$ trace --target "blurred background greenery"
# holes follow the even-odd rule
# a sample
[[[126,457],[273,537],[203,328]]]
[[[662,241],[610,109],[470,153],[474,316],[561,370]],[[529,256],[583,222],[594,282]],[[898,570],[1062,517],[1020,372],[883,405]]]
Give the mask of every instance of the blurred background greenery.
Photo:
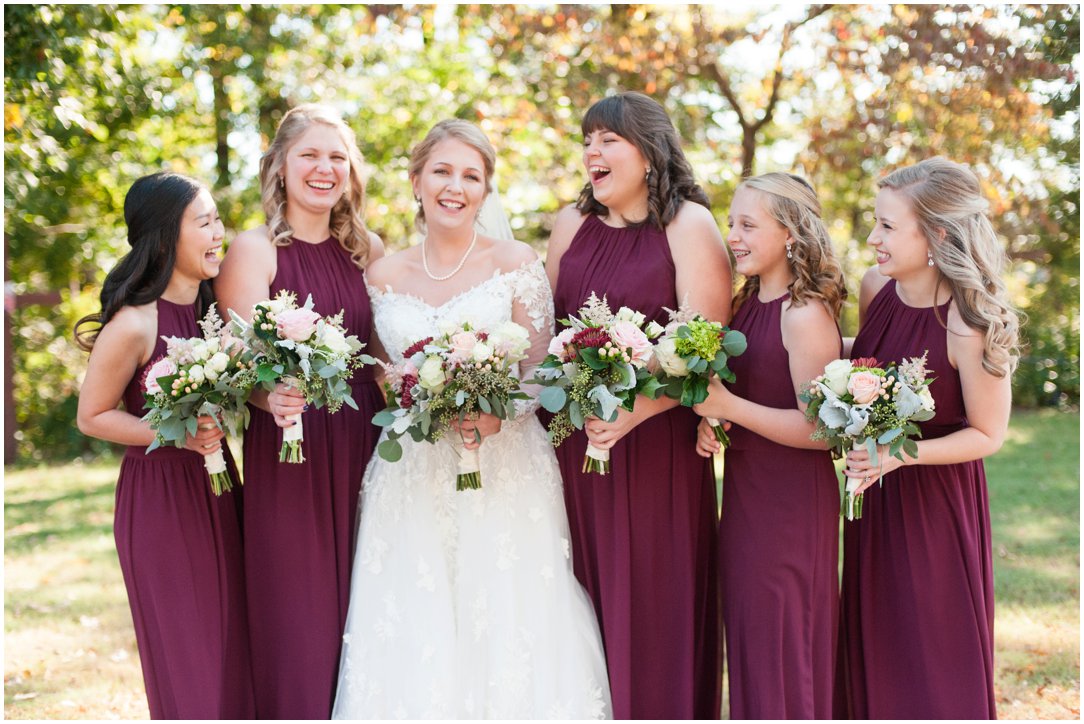
[[[617,90],[642,90],[667,106],[722,226],[732,190],[743,174],[782,170],[804,174],[817,188],[852,291],[872,256],[865,246],[877,180],[886,170],[937,154],[971,164],[981,178],[1012,263],[1006,277],[1016,303],[1028,314],[1025,352],[1014,382],[1017,405],[1076,409],[1079,402],[1079,5],[949,6],[796,6],[742,10],[713,6],[587,5],[579,6],[213,5],[7,5],[4,10],[5,311],[10,325],[7,367],[12,373],[17,446],[6,450],[7,463],[95,456],[107,448],[77,432],[73,420],[86,357],[70,341],[73,322],[96,307],[101,280],[126,249],[121,202],[136,177],[164,167],[194,175],[211,184],[230,235],[262,221],[256,178],[258,159],[282,114],[296,103],[318,101],[337,106],[356,131],[369,169],[367,223],[393,250],[411,244],[412,199],[407,178],[408,151],[434,122],[453,115],[478,122],[499,149],[499,187],[517,236],[542,250],[557,209],[574,199],[585,180],[580,161],[579,116],[593,101]],[[844,334],[855,333],[854,303],[844,317]]]

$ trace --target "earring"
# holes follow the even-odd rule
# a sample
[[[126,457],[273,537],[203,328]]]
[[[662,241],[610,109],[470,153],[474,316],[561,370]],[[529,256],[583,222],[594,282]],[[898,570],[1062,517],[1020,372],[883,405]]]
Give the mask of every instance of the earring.
[[[793,255],[791,249],[791,244],[787,242],[786,247],[786,255],[787,259],[793,259]]]
[[[929,251],[927,252],[928,256],[928,266],[930,267],[934,267],[935,265],[934,261],[932,257],[932,252]]]
[[[651,172],[651,168],[649,166],[645,171],[645,180],[648,180],[650,176]]]
[[[279,182],[279,186],[284,189],[285,184],[284,183],[284,177],[280,175],[278,178]]]

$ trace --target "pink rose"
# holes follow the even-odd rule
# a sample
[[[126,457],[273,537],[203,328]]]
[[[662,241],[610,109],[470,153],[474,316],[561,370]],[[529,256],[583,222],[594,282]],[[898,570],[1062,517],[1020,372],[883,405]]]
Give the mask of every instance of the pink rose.
[[[854,398],[856,404],[864,405],[873,402],[879,394],[881,390],[882,378],[870,372],[864,371],[860,371],[853,374],[848,381],[847,388],[850,393]]]
[[[162,357],[153,364],[148,370],[146,374],[145,385],[146,392],[150,394],[156,394],[162,392],[161,388],[158,382],[158,377],[165,377],[173,375],[177,373],[177,368],[173,361],[166,357]]]
[[[453,364],[458,364],[470,358],[475,345],[478,341],[477,337],[474,333],[466,331],[459,331],[449,337],[449,343],[450,351],[448,357],[449,362]]]
[[[634,362],[645,362],[650,358],[652,345],[644,333],[635,325],[627,321],[616,321],[610,329],[610,337],[615,345],[623,350],[631,349],[631,355]]]
[[[567,349],[576,332],[573,328],[569,327],[560,332],[557,336],[552,339],[547,350],[548,353],[558,357],[561,361],[568,361],[570,356]]]
[[[286,310],[277,315],[276,326],[280,335],[295,342],[304,342],[312,336],[316,328],[316,322],[320,319],[320,315],[310,309],[298,308],[290,310]]]

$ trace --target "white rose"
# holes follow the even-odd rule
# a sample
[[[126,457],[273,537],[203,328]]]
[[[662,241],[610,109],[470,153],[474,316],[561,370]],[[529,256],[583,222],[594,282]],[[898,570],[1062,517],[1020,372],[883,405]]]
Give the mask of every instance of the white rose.
[[[200,361],[204,361],[209,358],[211,353],[206,342],[202,341],[193,344],[191,352],[194,360]]]
[[[483,342],[477,342],[472,349],[472,357],[475,362],[484,362],[494,355],[492,346]]]
[[[439,356],[434,355],[426,358],[420,367],[418,373],[419,381],[425,388],[434,392],[438,392],[444,387],[446,379],[442,361]]]
[[[350,347],[344,334],[338,328],[328,325],[324,325],[322,330],[321,341],[323,345],[337,355],[344,355],[350,352]]]
[[[665,332],[664,327],[655,321],[650,321],[643,331],[649,339],[653,339]]]
[[[922,409],[932,413],[935,409],[935,404],[934,399],[931,394],[928,387],[923,387],[918,390],[917,395],[921,401]]]
[[[617,312],[615,316],[615,321],[627,321],[639,327],[645,322],[645,316],[644,314],[623,306]]]
[[[847,359],[837,359],[827,365],[824,373],[826,385],[837,395],[842,395],[847,394],[849,378],[853,368],[851,361]]]
[[[667,337],[660,341],[654,348],[655,355],[664,371],[669,375],[675,377],[685,377],[688,373],[687,363],[681,356],[676,353],[676,340],[672,337]]]
[[[220,349],[220,339],[217,337],[213,337],[210,339],[206,340],[206,344],[211,355],[217,353]]]
[[[266,307],[272,315],[276,315],[282,312],[286,307],[286,301],[279,298],[275,298],[266,303]]]
[[[227,368],[229,361],[229,356],[223,352],[217,352],[207,361],[206,370],[213,370],[217,373],[224,372]]]
[[[202,365],[197,364],[189,368],[188,373],[188,377],[192,382],[197,384],[203,382],[205,378],[205,372]]]
[[[204,374],[206,375],[206,379],[212,382],[216,382],[221,372],[213,368],[209,362],[204,368]]]

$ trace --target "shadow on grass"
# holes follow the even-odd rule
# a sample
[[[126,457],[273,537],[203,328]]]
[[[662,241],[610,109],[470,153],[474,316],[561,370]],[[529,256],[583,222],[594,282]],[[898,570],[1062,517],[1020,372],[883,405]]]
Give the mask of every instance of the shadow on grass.
[[[17,502],[5,501],[5,550],[8,555],[31,552],[49,541],[75,541],[86,538],[112,534],[112,513],[115,490],[115,483],[109,482],[67,493],[42,497],[28,497]]]

